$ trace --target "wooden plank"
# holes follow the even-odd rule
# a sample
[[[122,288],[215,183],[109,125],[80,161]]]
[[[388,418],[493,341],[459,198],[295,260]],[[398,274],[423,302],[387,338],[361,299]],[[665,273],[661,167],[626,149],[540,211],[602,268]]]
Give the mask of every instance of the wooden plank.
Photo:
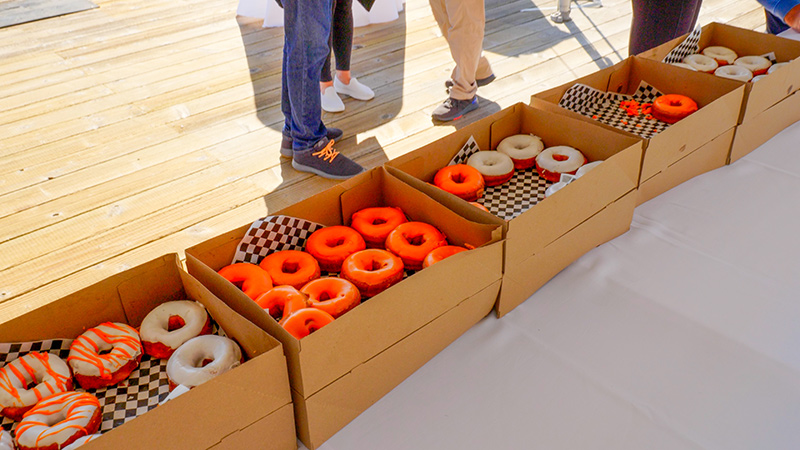
[[[97,5],[87,0],[7,0],[0,3],[0,28],[9,27],[20,24],[55,17],[87,10],[97,8]]]

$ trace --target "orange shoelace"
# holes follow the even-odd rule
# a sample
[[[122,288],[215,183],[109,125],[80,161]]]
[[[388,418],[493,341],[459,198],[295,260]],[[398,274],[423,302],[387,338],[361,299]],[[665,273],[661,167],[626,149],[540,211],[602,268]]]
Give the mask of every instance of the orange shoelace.
[[[338,156],[339,152],[334,149],[333,146],[335,141],[330,139],[328,143],[322,150],[312,153],[312,156],[317,156],[330,163],[332,163],[334,159]]]

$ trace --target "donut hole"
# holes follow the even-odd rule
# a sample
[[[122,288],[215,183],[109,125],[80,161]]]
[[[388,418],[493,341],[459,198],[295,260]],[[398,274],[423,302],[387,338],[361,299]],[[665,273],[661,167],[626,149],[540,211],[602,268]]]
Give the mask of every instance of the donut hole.
[[[569,157],[565,155],[555,154],[553,154],[552,158],[556,161],[565,161],[569,159]]]
[[[39,383],[39,381],[35,379],[26,384],[23,388],[23,389],[28,390],[30,390],[36,387]]]
[[[387,220],[386,220],[382,218],[376,218],[369,222],[373,225],[381,225],[387,223]]]
[[[294,261],[290,261],[286,260],[288,261],[284,261],[281,267],[281,271],[284,273],[292,274],[297,272],[300,268],[300,264]]]
[[[457,184],[461,184],[466,182],[466,178],[463,174],[459,173],[454,173],[451,178],[452,181]]]
[[[375,260],[369,260],[365,265],[364,270],[369,271],[377,271],[382,269],[386,266],[382,262]]]
[[[326,291],[322,291],[319,295],[317,300],[321,302],[335,298],[337,297],[333,295],[332,296],[330,292]]]
[[[404,235],[404,237],[408,243],[409,245],[416,246],[420,246],[424,244],[426,240],[425,239],[424,235],[420,234],[416,235]]]
[[[316,322],[314,319],[306,319],[304,322],[304,326],[309,332],[309,334],[313,333],[319,329],[321,328]]]
[[[167,331],[171,332],[180,329],[186,325],[185,320],[181,316],[177,315],[170,315],[168,319],[167,327]]]
[[[106,355],[112,352],[113,348],[114,347],[102,347],[104,348],[99,348],[97,352],[97,355],[102,356]]]
[[[340,246],[344,244],[345,242],[345,238],[343,237],[340,237],[336,238],[331,238],[326,241],[326,246],[332,248]]]
[[[669,106],[675,107],[679,107],[682,106],[682,102],[681,102],[677,100],[672,100],[670,101],[669,102]]]
[[[205,358],[201,360],[200,363],[199,367],[204,367],[208,365],[214,361],[214,359],[210,358]]]

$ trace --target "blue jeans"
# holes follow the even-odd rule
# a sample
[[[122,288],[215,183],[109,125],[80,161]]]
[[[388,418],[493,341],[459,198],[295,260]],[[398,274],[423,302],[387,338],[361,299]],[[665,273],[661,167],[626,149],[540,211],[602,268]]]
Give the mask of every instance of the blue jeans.
[[[330,35],[332,20],[332,0],[283,0],[285,39],[283,53],[281,106],[285,121],[283,133],[293,138],[293,150],[300,151],[312,148],[328,132],[321,119],[320,73],[330,48],[328,43]]]

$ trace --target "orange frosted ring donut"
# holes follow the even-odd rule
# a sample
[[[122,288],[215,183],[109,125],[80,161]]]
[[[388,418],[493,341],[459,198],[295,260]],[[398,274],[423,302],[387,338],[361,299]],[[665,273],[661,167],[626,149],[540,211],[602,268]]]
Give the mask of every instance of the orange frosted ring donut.
[[[317,260],[321,269],[327,272],[339,272],[341,269],[341,265],[345,258],[354,252],[362,250],[366,248],[365,240],[360,233],[351,227],[341,226],[331,226],[322,228],[312,233],[307,240],[306,245],[306,251]]]
[[[31,352],[8,363],[0,369],[0,415],[19,421],[25,412],[29,410],[43,398],[58,393],[69,391],[73,389],[72,374],[68,365],[59,356],[49,353]]]
[[[483,176],[476,168],[463,164],[448,165],[438,171],[434,178],[434,184],[438,187],[459,197],[467,201],[475,201],[483,196],[485,184]]]
[[[306,297],[298,290],[294,287],[289,285],[281,285],[273,288],[255,299],[256,304],[268,312],[271,316],[277,320],[284,319],[297,310],[308,307]]]
[[[252,299],[256,298],[273,287],[273,283],[271,278],[267,272],[256,264],[246,263],[242,262],[226,266],[219,270],[218,274],[230,282],[241,288],[246,295]]]
[[[284,329],[297,339],[301,339],[328,324],[334,320],[333,316],[320,309],[312,308],[306,308],[295,312],[289,316],[283,321],[282,325]]]
[[[471,154],[467,161],[467,165],[473,167],[479,171],[483,177],[485,186],[496,186],[501,185],[507,182],[513,177],[515,169],[515,164],[509,155],[496,151],[479,151]]]
[[[336,318],[360,304],[361,299],[361,295],[357,287],[351,282],[342,278],[319,278],[308,283],[301,290],[302,293],[308,296],[308,303],[310,307],[320,309],[328,313],[335,318]]]
[[[185,300],[165,302],[150,311],[141,323],[139,331],[144,352],[152,357],[160,359],[167,359],[181,345],[188,340],[199,335],[210,334],[212,330],[211,319],[204,306],[195,301]]]
[[[353,283],[358,289],[362,297],[370,297],[374,296],[403,279],[404,271],[404,265],[401,258],[386,250],[378,249],[366,249],[351,255],[343,262],[341,277]]]
[[[383,248],[387,235],[399,224],[407,222],[405,215],[400,208],[394,207],[370,207],[358,211],[353,214],[351,220],[351,226],[362,235],[368,248]]]
[[[96,433],[99,429],[102,416],[102,412],[99,401],[93,394],[79,392],[66,392],[46,397],[26,413],[16,428],[16,442],[18,450],[53,450],[63,448],[82,437]]]
[[[268,273],[276,286],[281,285],[289,285],[299,289],[308,282],[320,276],[320,266],[316,259],[310,254],[302,251],[294,250],[283,250],[271,254],[262,259],[259,266]]]
[[[386,249],[393,253],[401,258],[406,269],[415,270],[421,269],[423,260],[430,251],[441,246],[446,245],[446,237],[435,227],[429,224],[421,222],[408,222],[398,226],[388,236],[386,242]]]
[[[709,57],[713,59],[717,62],[719,66],[722,66],[734,63],[738,56],[736,52],[735,52],[729,48],[721,46],[710,46],[703,49],[701,53],[705,56]]]
[[[552,182],[559,182],[561,173],[573,174],[587,161],[586,157],[578,150],[568,146],[554,146],[546,149],[539,154],[536,159],[536,168],[540,176],[546,180]]]
[[[448,245],[444,245],[434,249],[427,254],[423,261],[422,266],[423,269],[428,267],[435,263],[440,261],[457,253],[468,250],[467,248],[459,246]]]
[[[653,102],[651,112],[653,117],[664,122],[672,124],[697,111],[698,107],[695,101],[688,97],[677,94],[668,94],[657,97]]]
[[[114,385],[127,378],[138,365],[142,356],[142,346],[137,330],[130,326],[122,323],[106,322],[87,330],[72,342],[67,360],[73,371],[74,378],[83,389],[95,389]]]

